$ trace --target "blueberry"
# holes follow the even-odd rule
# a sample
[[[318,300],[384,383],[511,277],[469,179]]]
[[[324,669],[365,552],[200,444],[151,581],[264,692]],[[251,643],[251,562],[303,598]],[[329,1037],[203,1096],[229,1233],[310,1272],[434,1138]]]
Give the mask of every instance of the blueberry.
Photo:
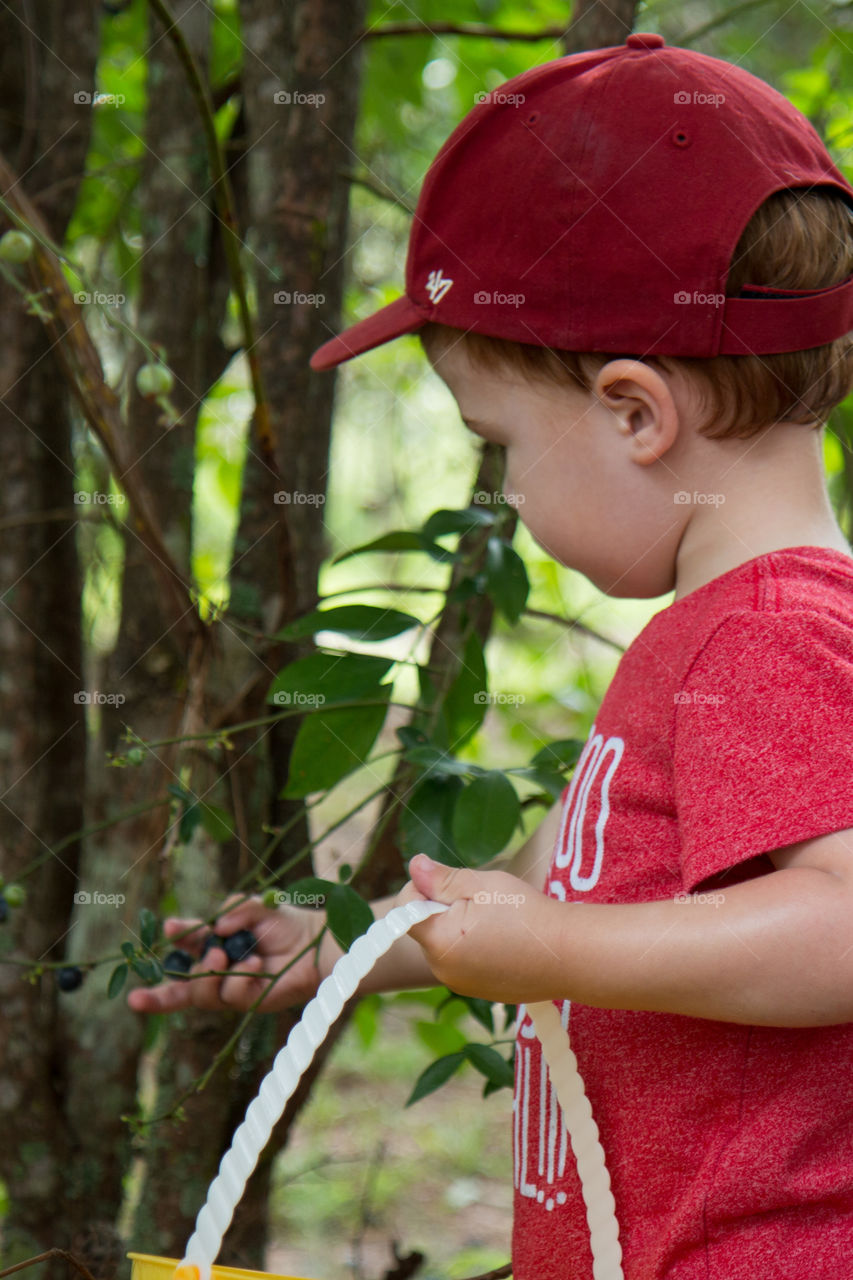
[[[0,924],[4,923],[7,921],[9,914],[9,906],[4,896],[0,895]]]
[[[83,973],[79,967],[73,966],[60,968],[56,972],[56,982],[60,991],[65,992],[72,992],[77,989],[82,985],[84,977]]]
[[[213,947],[224,948],[224,939],[220,936],[214,933],[209,933],[206,939],[201,954],[203,959]]]
[[[238,963],[251,954],[257,947],[257,939],[251,931],[242,929],[224,940],[224,949],[230,963]]]
[[[163,962],[163,968],[166,976],[174,979],[183,980],[190,970],[194,962],[193,956],[184,950],[176,949],[169,953]]]

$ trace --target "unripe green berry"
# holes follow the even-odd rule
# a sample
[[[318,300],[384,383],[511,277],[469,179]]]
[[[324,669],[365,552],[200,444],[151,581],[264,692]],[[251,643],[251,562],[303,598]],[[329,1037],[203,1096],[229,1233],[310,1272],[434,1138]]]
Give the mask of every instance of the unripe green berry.
[[[16,264],[22,264],[28,261],[32,255],[34,248],[34,243],[32,238],[28,233],[17,230],[9,230],[0,239],[0,260]]]
[[[25,890],[21,885],[15,884],[10,884],[4,888],[4,896],[6,901],[10,907],[17,908],[23,906],[26,900],[26,894]]]
[[[170,370],[163,364],[148,363],[141,366],[136,375],[136,384],[139,392],[145,399],[150,399],[167,394],[173,389],[174,379]]]

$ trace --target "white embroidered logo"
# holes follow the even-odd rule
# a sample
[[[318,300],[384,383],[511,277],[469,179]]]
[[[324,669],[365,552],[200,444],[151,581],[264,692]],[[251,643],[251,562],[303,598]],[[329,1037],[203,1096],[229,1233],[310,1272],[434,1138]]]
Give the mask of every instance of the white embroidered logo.
[[[453,284],[453,280],[443,276],[441,269],[431,271],[427,281],[426,288],[433,304],[437,304],[448,291]]]

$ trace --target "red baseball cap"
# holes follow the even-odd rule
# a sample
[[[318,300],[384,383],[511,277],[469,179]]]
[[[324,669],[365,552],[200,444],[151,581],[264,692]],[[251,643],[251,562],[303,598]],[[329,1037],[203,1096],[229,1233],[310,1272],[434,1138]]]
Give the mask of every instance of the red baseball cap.
[[[734,251],[747,221],[768,196],[782,189],[820,186],[837,190],[853,208],[853,188],[836,168],[813,126],[781,93],[733,64],[666,43],[658,33],[633,33],[623,45],[562,57],[510,79],[479,102],[447,139],[426,174],[408,243],[405,295],[325,343],[311,356],[310,367],[322,371],[431,322],[556,349],[699,357],[796,351],[828,343],[853,329],[853,275],[830,289],[800,291],[745,285],[737,298],[725,298],[725,285]]]

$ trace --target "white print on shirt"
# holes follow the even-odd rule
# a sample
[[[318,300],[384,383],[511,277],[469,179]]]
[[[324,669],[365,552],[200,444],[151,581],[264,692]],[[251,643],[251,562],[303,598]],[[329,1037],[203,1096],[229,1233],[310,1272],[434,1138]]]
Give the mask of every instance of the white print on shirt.
[[[431,271],[425,287],[433,304],[437,304],[441,299],[449,290],[454,283],[452,279],[443,276],[442,269]]]
[[[593,723],[589,737],[575,769],[566,801],[556,848],[555,866],[564,867],[570,864],[570,884],[576,891],[587,892],[596,886],[600,875],[604,851],[604,831],[610,810],[609,793],[610,782],[621,760],[625,742],[619,737],[609,737],[605,743],[601,734],[597,734]],[[595,853],[592,868],[586,876],[580,874],[584,863],[583,830],[590,792],[595,783],[605,759],[612,754],[612,759],[600,782],[599,813],[595,828]]]
[[[538,1073],[531,1063],[532,1050],[523,1041],[536,1039],[533,1024],[523,1004],[518,1007],[517,1063],[513,1107],[514,1182],[521,1195],[534,1199],[549,1211],[566,1202],[566,1192],[554,1192],[554,1179],[564,1177],[568,1146],[567,1129],[540,1050]],[[565,802],[553,862],[554,867],[570,866],[569,881],[576,891],[588,892],[597,884],[603,864],[605,828],[610,811],[609,786],[624,753],[624,739],[610,736],[606,743],[594,724],[577,764]],[[585,875],[581,874],[584,863],[583,829],[590,793],[595,785],[598,789],[598,816],[595,827],[595,853],[591,870]],[[539,1087],[539,1121],[537,1133],[531,1133],[529,1127],[529,1109],[531,1089]],[[552,879],[547,886],[549,896],[566,901],[566,889],[561,880]],[[561,1010],[562,1025],[568,1031],[570,1000],[563,1000]],[[601,768],[609,755],[610,761],[606,769]]]

